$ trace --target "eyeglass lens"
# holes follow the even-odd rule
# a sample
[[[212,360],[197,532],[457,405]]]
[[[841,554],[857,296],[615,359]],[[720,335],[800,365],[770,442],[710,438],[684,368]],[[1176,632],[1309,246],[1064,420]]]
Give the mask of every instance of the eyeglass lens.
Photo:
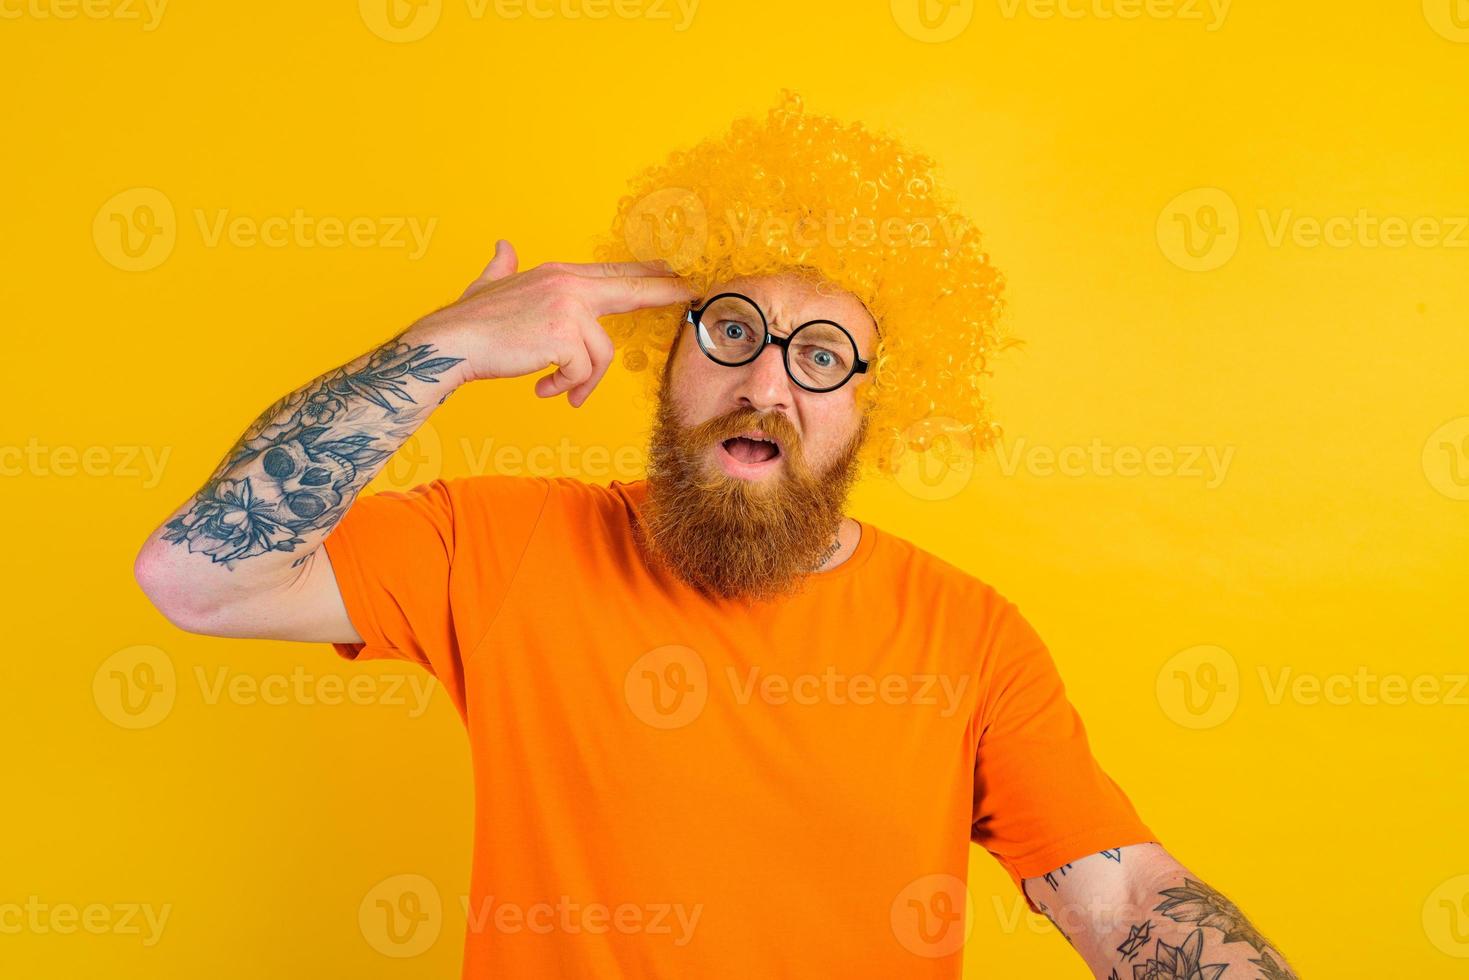
[[[731,366],[747,363],[759,353],[765,335],[761,312],[749,302],[739,297],[724,296],[716,299],[705,308],[700,316],[698,334],[701,347],[716,361]],[[854,343],[844,331],[830,323],[815,322],[802,326],[792,335],[788,346],[787,365],[791,376],[799,383],[814,388],[827,388],[848,378],[857,357]]]

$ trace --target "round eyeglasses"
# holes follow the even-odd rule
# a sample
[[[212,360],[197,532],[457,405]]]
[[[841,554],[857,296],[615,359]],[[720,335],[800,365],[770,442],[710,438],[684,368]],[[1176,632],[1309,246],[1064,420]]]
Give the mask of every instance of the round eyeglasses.
[[[751,298],[737,293],[721,293],[712,297],[701,306],[691,307],[684,320],[694,326],[700,348],[712,361],[727,366],[739,366],[753,362],[771,343],[781,348],[786,372],[800,388],[817,393],[833,391],[843,386],[853,375],[867,372],[870,362],[859,357],[856,342],[844,328],[831,320],[814,320],[801,324],[785,337],[772,334],[763,311]]]

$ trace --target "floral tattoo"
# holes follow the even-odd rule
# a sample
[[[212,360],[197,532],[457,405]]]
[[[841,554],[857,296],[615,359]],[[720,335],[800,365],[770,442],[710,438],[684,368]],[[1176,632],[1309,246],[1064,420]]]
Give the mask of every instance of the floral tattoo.
[[[347,367],[319,379],[277,401],[250,426],[189,505],[187,512],[167,524],[162,538],[231,568],[234,562],[275,551],[290,552],[305,542],[305,534],[329,530],[342,517],[356,495],[429,409],[417,401],[407,382],[439,384],[439,375],[460,362],[460,358],[437,356],[433,345],[404,343],[397,337]]]

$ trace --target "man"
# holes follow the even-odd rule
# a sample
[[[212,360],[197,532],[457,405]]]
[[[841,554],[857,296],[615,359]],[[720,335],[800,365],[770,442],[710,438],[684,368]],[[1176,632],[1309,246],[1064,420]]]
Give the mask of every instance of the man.
[[[514,250],[506,242],[458,302],[427,316],[387,343],[287,396],[256,419],[205,486],[144,543],[135,571],[149,598],[180,628],[212,635],[332,642],[344,657],[413,659],[441,681],[470,733],[476,793],[475,847],[464,976],[750,976],[957,977],[967,932],[965,875],[970,841],[983,844],[1100,978],[1293,977],[1283,959],[1228,901],[1171,858],[1096,761],[1045,646],[1014,606],[986,583],[843,510],[879,417],[884,371],[903,376],[905,320],[888,284],[857,294],[835,280],[856,268],[825,256],[831,241],[764,263],[765,272],[714,275],[738,264],[661,261],[552,262],[521,273]],[[535,393],[584,405],[617,349],[603,319],[635,350],[654,348],[662,362],[648,479],[597,486],[568,478],[481,476],[357,499],[356,495],[437,404],[461,384],[543,371]],[[799,109],[785,109],[767,129],[784,147],[801,143]],[[815,173],[838,137],[828,130],[797,170]],[[666,349],[638,333],[642,316],[671,326]]]

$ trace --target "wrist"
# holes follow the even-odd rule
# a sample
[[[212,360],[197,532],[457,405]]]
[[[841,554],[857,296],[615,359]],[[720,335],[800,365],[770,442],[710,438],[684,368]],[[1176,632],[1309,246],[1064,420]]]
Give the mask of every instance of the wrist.
[[[437,375],[437,380],[444,388],[443,395],[474,379],[471,369],[471,361],[466,332],[454,324],[440,321],[431,316],[417,322],[401,335],[401,341],[414,345],[427,345],[432,358],[451,358],[456,362]]]

